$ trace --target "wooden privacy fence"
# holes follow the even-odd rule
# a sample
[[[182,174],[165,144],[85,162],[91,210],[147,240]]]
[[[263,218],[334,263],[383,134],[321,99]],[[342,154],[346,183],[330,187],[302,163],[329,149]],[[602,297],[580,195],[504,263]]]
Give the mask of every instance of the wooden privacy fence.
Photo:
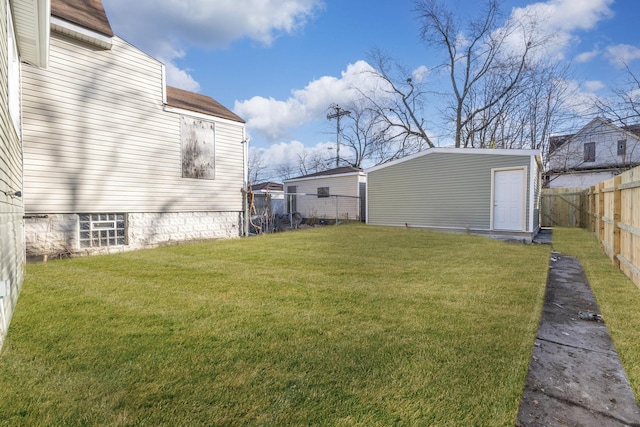
[[[586,191],[578,186],[577,188],[565,188],[543,189],[541,195],[541,227],[565,226],[576,227],[586,227],[587,219],[585,206],[586,198]]]
[[[597,237],[605,254],[640,288],[640,166],[620,175],[600,183],[586,190],[586,205],[588,217],[586,228],[590,229]]]

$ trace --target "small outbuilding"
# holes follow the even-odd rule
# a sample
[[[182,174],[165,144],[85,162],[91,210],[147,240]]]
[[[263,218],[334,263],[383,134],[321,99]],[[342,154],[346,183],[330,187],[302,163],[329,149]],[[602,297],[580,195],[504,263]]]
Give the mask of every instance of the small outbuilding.
[[[345,220],[353,220],[364,221],[365,207],[364,199],[366,184],[366,176],[362,169],[349,166],[345,166],[285,180],[284,184],[287,213],[299,212],[304,218],[312,219],[344,221]]]
[[[478,234],[530,242],[539,230],[540,191],[542,166],[541,153],[537,150],[433,148],[423,152],[367,169],[367,224],[412,227]]]

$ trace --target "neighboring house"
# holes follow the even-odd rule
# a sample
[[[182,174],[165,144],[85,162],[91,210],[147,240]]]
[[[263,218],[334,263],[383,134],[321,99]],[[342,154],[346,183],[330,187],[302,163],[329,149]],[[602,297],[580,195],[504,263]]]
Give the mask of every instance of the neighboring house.
[[[251,189],[253,196],[253,206],[255,210],[254,214],[264,214],[268,212],[270,214],[285,214],[285,209],[283,184],[272,182],[263,182],[265,183],[252,184]]]
[[[0,346],[1,348],[23,282],[25,261],[23,185],[21,104],[20,93],[20,61],[27,63],[34,67],[46,67],[48,58],[49,20],[50,5],[47,0],[0,0],[0,173]]]
[[[347,166],[289,179],[284,181],[285,197],[287,213],[299,212],[305,218],[310,218],[340,220],[364,220],[365,214],[366,175],[362,169]]]
[[[100,0],[51,0],[50,64],[46,70],[23,65],[24,186],[26,254],[34,256],[61,256],[113,252],[191,240],[240,236],[243,228],[243,190],[246,179],[246,146],[244,121],[210,97],[165,86],[165,65],[113,34]]]
[[[576,133],[571,135],[556,136],[551,138],[548,171],[546,175],[547,185],[551,188],[578,187],[587,188],[621,173],[640,164],[640,138],[637,127],[620,127],[603,118],[595,118]]]
[[[541,153],[536,150],[433,148],[410,156],[367,169],[367,224],[411,227],[478,234],[522,240],[530,242],[539,230],[540,189],[541,183]]]

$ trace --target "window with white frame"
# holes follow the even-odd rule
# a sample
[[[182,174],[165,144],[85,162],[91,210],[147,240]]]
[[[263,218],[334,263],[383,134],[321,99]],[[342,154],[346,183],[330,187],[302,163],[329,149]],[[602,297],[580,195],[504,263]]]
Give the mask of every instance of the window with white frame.
[[[79,245],[81,248],[114,246],[127,244],[127,221],[126,214],[120,213],[103,213],[99,214],[78,214],[79,228]]]

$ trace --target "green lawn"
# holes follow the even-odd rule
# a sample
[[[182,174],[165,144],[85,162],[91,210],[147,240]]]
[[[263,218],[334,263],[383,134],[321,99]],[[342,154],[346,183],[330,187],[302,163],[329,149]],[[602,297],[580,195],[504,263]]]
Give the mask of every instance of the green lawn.
[[[296,426],[303,425],[354,426],[478,425],[514,426],[543,300],[549,253],[549,246],[512,244],[475,236],[444,234],[411,229],[348,225],[224,241],[197,243],[115,255],[64,260],[28,266],[27,277],[0,361],[0,425],[111,425],[185,426],[198,425]]]
[[[599,248],[595,235],[586,230],[575,228],[556,228],[553,233],[553,241],[554,249],[566,254],[578,258],[581,262],[613,340],[616,348],[635,393],[636,397],[640,402],[640,289],[621,273]]]

